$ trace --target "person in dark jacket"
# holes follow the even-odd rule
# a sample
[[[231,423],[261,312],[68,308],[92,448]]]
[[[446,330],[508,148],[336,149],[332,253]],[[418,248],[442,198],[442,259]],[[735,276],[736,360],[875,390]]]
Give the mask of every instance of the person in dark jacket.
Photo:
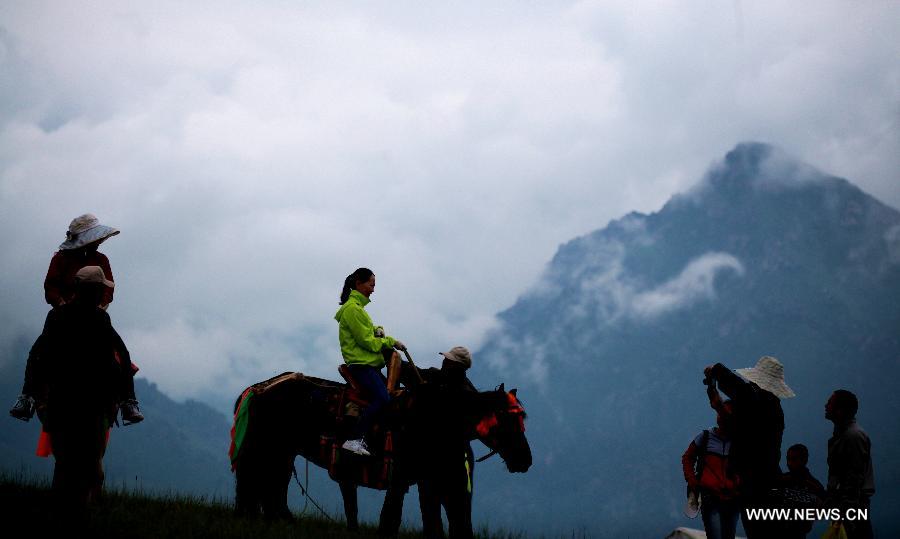
[[[734,414],[733,443],[730,458],[735,470],[742,482],[739,498],[740,505],[743,509],[741,518],[748,539],[772,537],[778,523],[761,520],[749,520],[748,509],[769,507],[768,491],[775,486],[781,472],[780,465],[782,436],[784,428],[784,416],[779,399],[794,397],[794,392],[785,384],[783,364],[774,357],[764,356],[751,368],[739,369],[736,374],[721,363],[706,367],[704,373],[707,379],[716,382],[718,389],[731,398]]]
[[[116,337],[108,314],[100,308],[106,288],[112,288],[113,282],[106,279],[100,266],[88,266],[77,271],[75,292],[72,300],[48,313],[42,335],[43,345],[34,367],[47,387],[46,400],[38,409],[38,414],[50,439],[55,460],[52,489],[62,512],[83,510],[99,495],[103,480],[102,460],[105,452],[108,429],[116,415],[117,393],[115,386],[119,370],[115,357]]]
[[[472,506],[472,494],[474,483],[474,454],[469,441],[463,441],[460,446],[448,445],[444,460],[447,465],[418,481],[419,500],[423,521],[423,533],[427,539],[443,537],[441,514],[442,505],[447,514],[449,534],[451,538],[471,538],[473,534],[471,518]],[[437,386],[441,395],[451,407],[464,393],[473,393],[477,391],[466,375],[466,371],[471,367],[472,359],[468,348],[457,346],[441,354],[444,358],[440,369],[431,368],[424,371],[423,376],[426,382]]]
[[[806,446],[802,444],[795,444],[786,451],[786,463],[788,470],[780,477],[779,486],[807,494],[808,498],[816,502],[809,507],[820,507],[825,498],[825,488],[811,473],[807,467],[809,454]],[[792,520],[783,523],[783,536],[787,539],[801,539],[806,537],[811,530],[814,522],[810,520]]]
[[[871,442],[867,434],[856,422],[856,415],[858,408],[858,399],[852,392],[839,388],[831,396],[825,406],[825,417],[834,423],[833,435],[828,442],[828,473],[826,507],[840,509],[842,516],[847,516],[847,510],[865,510],[867,518],[871,496],[875,493],[874,474],[872,463]],[[842,520],[849,539],[867,539],[873,537],[870,518]]]
[[[427,539],[444,538],[441,514],[441,506],[446,511],[450,538],[473,538],[471,516],[474,479],[474,454],[470,444],[458,431],[449,419],[458,415],[457,411],[460,401],[467,394],[478,392],[465,373],[472,365],[471,355],[467,347],[457,346],[448,351],[440,353],[444,358],[440,368],[420,369],[419,373],[425,385],[420,391],[420,398],[432,399],[447,411],[432,419],[433,429],[421,442],[440,449],[440,454],[424,454],[425,450],[413,450],[412,455],[425,457],[429,465],[416,465],[416,476],[423,523],[423,534]],[[401,489],[389,489],[383,506],[378,532],[385,536],[396,536],[400,526],[403,501],[406,491]],[[403,383],[409,387],[415,385],[410,371],[413,367],[404,361]]]
[[[53,310],[72,301],[76,290],[76,274],[80,269],[90,266],[100,267],[108,281],[114,282],[108,258],[97,249],[107,239],[120,233],[117,229],[104,225],[92,214],[85,214],[73,219],[66,234],[67,240],[61,244],[51,260],[44,283],[45,299]],[[120,407],[122,412],[123,422],[127,425],[144,420],[135,395],[133,377],[136,371],[131,362],[130,356],[120,337],[116,333],[118,359],[121,375],[118,382]],[[21,394],[10,411],[10,415],[25,422],[34,415],[35,402],[43,398],[44,386],[33,368],[36,356],[41,353],[42,342],[39,336],[29,352]],[[105,311],[113,299],[114,287],[105,287],[99,306]]]

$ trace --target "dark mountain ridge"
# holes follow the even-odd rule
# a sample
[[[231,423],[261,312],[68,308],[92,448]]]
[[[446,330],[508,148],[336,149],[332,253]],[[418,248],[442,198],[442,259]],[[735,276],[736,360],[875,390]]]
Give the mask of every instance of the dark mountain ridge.
[[[733,368],[752,366],[763,355],[774,355],[785,363],[787,381],[799,396],[783,403],[788,424],[783,449],[799,441],[810,446],[812,471],[824,479],[825,449],[831,426],[823,417],[823,404],[832,390],[842,386],[857,392],[861,401],[860,422],[874,438],[879,491],[874,502],[876,523],[884,529],[900,530],[898,519],[878,509],[900,500],[899,468],[891,454],[899,439],[895,424],[900,401],[889,381],[900,373],[900,214],[842,179],[824,174],[763,143],[738,144],[693,190],[672,198],[660,211],[648,215],[633,213],[561,246],[536,286],[500,315],[501,325],[478,354],[507,376],[519,377],[531,418],[529,426],[537,463],[519,488],[510,486],[491,501],[521,507],[519,515],[554,515],[528,527],[564,533],[581,525],[593,534],[650,536],[689,522],[679,515],[684,492],[678,459],[692,437],[715,421],[700,383],[703,366],[720,361]]]

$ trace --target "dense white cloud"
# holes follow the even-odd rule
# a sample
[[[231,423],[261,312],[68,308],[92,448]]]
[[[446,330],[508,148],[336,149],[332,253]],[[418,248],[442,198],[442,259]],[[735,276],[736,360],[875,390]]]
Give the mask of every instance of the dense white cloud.
[[[217,389],[230,391],[282,369],[329,375],[338,359],[333,316],[342,278],[359,265],[372,266],[379,278],[372,315],[429,363],[434,353],[458,343],[476,347],[497,312],[531,286],[558,244],[632,210],[651,211],[698,180],[706,167],[739,141],[753,138],[781,146],[827,172],[845,176],[888,203],[900,206],[898,101],[900,93],[899,43],[894,33],[900,6],[887,2],[665,2],[437,3],[326,4],[318,7],[278,2],[7,2],[0,6],[0,223],[4,256],[0,264],[0,340],[37,331],[43,316],[40,287],[47,262],[71,217],[90,210],[124,232],[104,246],[117,277],[117,297],[111,312],[147,376],[180,398]],[[700,277],[658,300],[703,287]]]

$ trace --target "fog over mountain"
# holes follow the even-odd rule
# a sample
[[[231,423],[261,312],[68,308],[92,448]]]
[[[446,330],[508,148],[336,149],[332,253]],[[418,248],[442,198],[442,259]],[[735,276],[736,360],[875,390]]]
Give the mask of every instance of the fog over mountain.
[[[842,387],[856,392],[861,401],[859,419],[872,438],[878,492],[872,502],[876,528],[882,533],[900,531],[900,519],[892,509],[900,500],[897,416],[900,406],[896,383],[900,368],[900,214],[843,179],[829,176],[763,143],[739,144],[690,191],[672,198],[658,213],[633,213],[561,246],[538,283],[500,316],[502,324],[476,356],[489,361],[496,372],[517,383],[530,415],[529,433],[537,463],[525,478],[508,481],[505,489],[485,488],[484,507],[502,506],[511,523],[548,532],[587,529],[592,536],[663,536],[667,528],[690,523],[681,514],[684,490],[679,458],[694,435],[715,423],[701,382],[703,366],[721,361],[731,368],[751,367],[762,355],[774,355],[784,363],[787,381],[798,397],[783,402],[787,425],[782,449],[799,442],[810,447],[810,469],[823,480],[831,424],[823,418],[823,405],[833,390]]]

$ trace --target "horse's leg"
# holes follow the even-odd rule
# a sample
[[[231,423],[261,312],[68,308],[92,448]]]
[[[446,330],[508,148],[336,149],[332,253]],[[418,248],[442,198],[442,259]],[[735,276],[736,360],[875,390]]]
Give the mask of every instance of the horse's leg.
[[[290,519],[294,518],[287,505],[287,494],[292,474],[294,454],[270,455],[268,464],[263,473],[264,492],[262,502],[264,515],[268,519]]]
[[[438,483],[432,478],[427,479],[420,479],[418,483],[418,489],[419,503],[422,516],[423,530],[423,534],[426,539],[444,539],[443,525],[441,518],[441,502],[439,490],[437,487]]]
[[[403,504],[408,488],[405,484],[399,484],[395,485],[390,485],[386,491],[383,506],[380,515],[378,533],[379,535],[392,537],[398,535],[402,520],[402,516]]]
[[[358,529],[358,511],[357,486],[353,483],[345,481],[340,481],[339,485],[343,500],[346,520],[348,530],[354,531]]]

